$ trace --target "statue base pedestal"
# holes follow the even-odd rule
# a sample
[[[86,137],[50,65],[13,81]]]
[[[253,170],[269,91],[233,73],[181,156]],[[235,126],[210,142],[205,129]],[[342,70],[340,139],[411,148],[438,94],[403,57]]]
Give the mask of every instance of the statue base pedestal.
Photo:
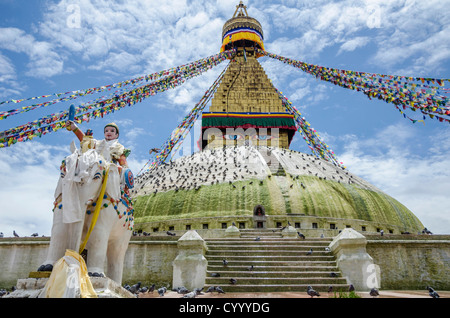
[[[7,295],[3,296],[3,298],[38,298],[49,277],[51,272],[31,272],[29,278],[22,279],[18,279],[16,287],[16,290]],[[121,286],[116,282],[106,277],[90,277],[91,282],[98,298],[136,298],[136,296]],[[40,276],[42,277],[35,277]]]

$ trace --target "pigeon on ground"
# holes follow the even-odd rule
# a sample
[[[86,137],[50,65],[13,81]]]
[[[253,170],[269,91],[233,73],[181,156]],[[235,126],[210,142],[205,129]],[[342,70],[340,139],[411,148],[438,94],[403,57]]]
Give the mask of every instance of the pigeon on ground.
[[[375,297],[379,296],[379,292],[378,289],[374,288],[372,288],[369,293],[371,295],[369,296]]]
[[[149,288],[148,290],[148,287],[144,286],[145,287],[141,287],[138,291],[140,293],[144,293],[148,292]]]
[[[305,239],[305,235],[299,232],[297,232],[298,236],[302,239]]]
[[[207,287],[209,288],[204,292],[209,293],[211,292],[211,293],[215,291],[215,287],[213,286],[209,286],[211,287]]]
[[[313,251],[313,250],[311,247],[310,250],[305,254],[308,255],[312,255]]]
[[[175,291],[179,294],[186,294],[190,292],[186,287],[182,286],[180,287],[178,287]]]
[[[34,233],[30,235],[33,237],[37,237],[38,235],[38,233]]]
[[[315,296],[319,297],[320,296],[319,292],[315,291],[311,286],[307,286],[307,294],[313,298]]]
[[[254,267],[252,264],[251,266],[247,267],[247,270],[252,271]]]
[[[228,265],[228,262],[225,258],[223,261],[223,265],[226,266]]]
[[[211,277],[220,277],[220,274],[218,273],[211,273]]]
[[[195,298],[197,294],[196,293],[195,289],[194,291],[184,294],[182,298]]]
[[[203,291],[204,288],[203,287],[201,288],[195,288],[194,290],[196,293],[196,295],[203,295],[202,291]]]
[[[429,292],[429,296],[433,298],[437,298],[441,297],[439,295],[432,287],[428,286],[427,288]]]
[[[220,286],[216,286],[218,287],[215,287],[215,289],[219,294],[222,293],[224,294],[225,293],[221,287]]]
[[[256,241],[260,241],[260,237],[256,237],[255,240]]]
[[[13,230],[13,234],[15,237],[19,237],[19,235],[17,234],[15,230]]]
[[[335,272],[331,272],[330,275],[332,277],[337,277],[337,274]]]
[[[236,284],[237,282],[237,280],[233,278],[230,278],[230,283],[232,284]]]
[[[165,232],[168,234],[166,235],[175,236],[176,234],[169,231]]]
[[[349,292],[355,291],[354,285],[352,284],[350,284],[349,288]]]
[[[155,284],[152,284],[149,289],[148,292],[154,293],[153,292],[155,288]]]
[[[328,293],[331,293],[333,290],[333,286],[330,285],[328,289]]]
[[[138,283],[131,286],[129,290],[130,292],[134,294],[138,292],[141,285],[141,282],[138,282]]]
[[[157,290],[159,295],[161,296],[165,296],[164,295],[167,290],[167,289],[166,287],[162,287]]]

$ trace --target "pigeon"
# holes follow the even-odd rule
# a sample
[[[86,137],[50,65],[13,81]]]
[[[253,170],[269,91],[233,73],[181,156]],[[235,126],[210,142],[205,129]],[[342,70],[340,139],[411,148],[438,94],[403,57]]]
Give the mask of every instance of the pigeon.
[[[225,293],[221,287],[220,286],[216,286],[218,287],[215,287],[215,289],[219,294],[222,293],[224,294]]]
[[[441,297],[439,295],[432,287],[428,286],[427,288],[429,292],[429,296],[433,298],[437,298]]]
[[[260,241],[260,237],[256,237],[255,240],[256,241]]]
[[[335,272],[331,272],[330,275],[332,277],[337,277],[337,274]]]
[[[157,290],[159,295],[161,296],[165,296],[164,295],[167,290],[167,289],[166,287],[162,287]]]
[[[252,264],[251,266],[247,267],[247,270],[252,271],[254,267]]]
[[[38,235],[38,233],[34,233],[30,235],[33,237],[37,237]]]
[[[210,293],[214,292],[215,288],[214,286],[209,286],[211,287],[207,287],[209,288],[204,292],[209,293],[212,292]]]
[[[19,235],[17,234],[15,230],[13,230],[13,234],[15,237],[19,237]]]
[[[320,296],[319,292],[315,291],[312,287],[308,285],[307,288],[307,294],[313,298],[315,296],[319,297]]]
[[[325,247],[325,251],[330,252],[330,248],[329,247]]]
[[[378,289],[374,288],[372,288],[369,293],[370,295],[370,296],[374,297],[379,296],[379,292]]]
[[[195,290],[194,291],[184,294],[182,298],[195,298],[197,294]]]
[[[328,289],[328,293],[331,293],[333,290],[333,286],[330,285]]]
[[[310,250],[305,254],[308,255],[312,255],[313,250],[312,249],[311,247]]]
[[[203,287],[201,288],[195,288],[194,290],[196,293],[196,295],[203,295],[202,291],[203,291],[204,288]]]
[[[380,235],[383,236],[384,234],[384,230],[380,230]]]
[[[137,291],[140,293],[144,293],[148,292],[149,288],[145,286],[141,288]]]
[[[178,294],[186,294],[190,292],[188,289],[183,286],[179,287],[175,290]]]
[[[175,236],[176,234],[169,231],[165,232],[168,234],[166,235]]]
[[[211,277],[220,277],[220,274],[218,273],[211,273]]]
[[[141,285],[141,282],[138,282],[138,283],[131,286],[129,290],[131,293],[136,294],[138,292]]]
[[[237,282],[237,280],[233,278],[230,278],[230,283],[232,284],[236,284]]]
[[[155,288],[155,284],[152,284],[149,289],[148,292],[152,292],[152,294]]]
[[[354,285],[352,284],[350,284],[349,288],[349,292],[351,292],[355,291]]]
[[[305,235],[301,234],[303,233],[297,232],[299,237],[303,239],[305,239]]]
[[[228,262],[225,258],[223,261],[223,265],[226,266],[228,265]]]

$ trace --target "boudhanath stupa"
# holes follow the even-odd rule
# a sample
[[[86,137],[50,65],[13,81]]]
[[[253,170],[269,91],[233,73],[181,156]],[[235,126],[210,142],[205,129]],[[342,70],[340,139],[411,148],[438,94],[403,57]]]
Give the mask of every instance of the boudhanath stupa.
[[[289,146],[297,129],[292,114],[286,110],[278,93],[258,61],[260,50],[264,50],[262,25],[249,15],[241,1],[234,14],[224,25],[222,35],[223,44],[221,50],[236,49],[236,55],[232,58],[207,112],[202,113],[202,137],[199,143],[201,151],[160,165],[138,176],[132,194],[135,211],[135,231],[153,232],[173,230],[180,231],[195,229],[226,229],[233,224],[240,229],[265,228],[279,228],[288,224],[310,236],[336,235],[340,229],[351,227],[356,230],[369,233],[382,231],[395,234],[420,232],[424,227],[418,218],[408,209],[398,201],[366,181],[339,165],[314,155],[291,150]]]

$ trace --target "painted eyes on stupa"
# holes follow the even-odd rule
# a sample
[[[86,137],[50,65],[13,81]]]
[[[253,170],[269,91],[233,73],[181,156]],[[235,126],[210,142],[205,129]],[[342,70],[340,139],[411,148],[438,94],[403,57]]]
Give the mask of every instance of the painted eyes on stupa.
[[[102,174],[98,172],[96,173],[95,174],[93,178],[95,180],[102,178]]]
[[[275,138],[274,136],[266,135],[254,135],[250,136],[250,139],[259,140],[269,140]],[[242,135],[233,135],[228,134],[223,136],[223,138],[227,140],[239,140],[244,139],[244,136]]]

